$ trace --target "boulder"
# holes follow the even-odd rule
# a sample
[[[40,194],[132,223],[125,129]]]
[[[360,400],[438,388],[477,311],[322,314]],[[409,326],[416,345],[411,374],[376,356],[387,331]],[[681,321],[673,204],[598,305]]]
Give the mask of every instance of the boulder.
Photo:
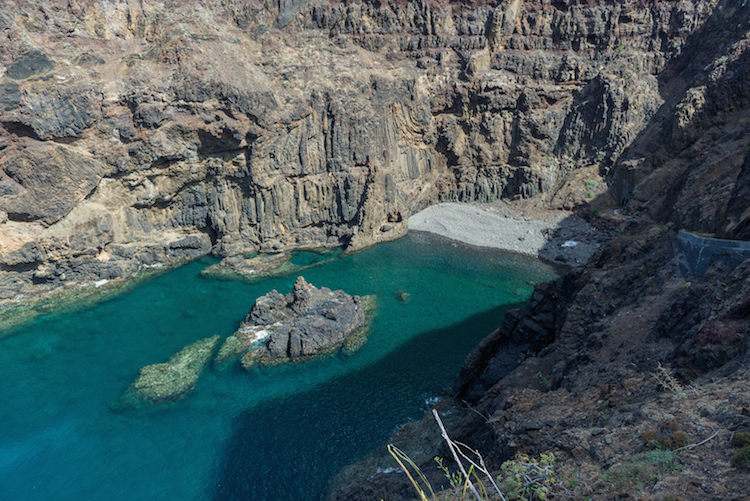
[[[325,287],[319,289],[308,283],[301,275],[296,281],[291,293],[284,295],[275,290],[257,299],[238,331],[228,338],[220,349],[215,361],[220,366],[241,358],[243,367],[248,369],[260,363],[269,363],[303,359],[317,354],[328,353],[347,343],[362,344],[358,336],[352,336],[365,322],[365,306],[367,299],[349,295],[342,290],[333,291]]]
[[[179,350],[165,363],[160,363],[146,366],[141,369],[138,377],[128,388],[122,397],[113,404],[112,409],[119,411],[167,404],[177,401],[194,389],[196,383],[218,343],[220,336],[216,335],[208,338],[202,339]]]

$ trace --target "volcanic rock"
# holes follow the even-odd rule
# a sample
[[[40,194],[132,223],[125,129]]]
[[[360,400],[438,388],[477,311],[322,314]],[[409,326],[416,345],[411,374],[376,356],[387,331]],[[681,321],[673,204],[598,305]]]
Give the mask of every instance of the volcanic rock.
[[[214,363],[222,365],[241,357],[243,367],[248,369],[259,363],[300,359],[321,353],[329,352],[346,342],[359,343],[357,336],[349,337],[365,323],[365,310],[362,297],[348,295],[342,290],[333,291],[324,287],[319,289],[307,283],[301,275],[294,284],[293,291],[285,296],[274,290],[258,298],[239,329],[222,345]]]
[[[260,280],[287,272],[292,266],[289,261],[292,254],[286,252],[271,254],[262,254],[249,258],[245,258],[241,255],[227,257],[218,263],[201,270],[201,275],[212,278],[230,280],[236,279],[247,281],[253,281]]]
[[[439,201],[481,202],[548,195],[554,207],[572,208],[588,201],[605,206],[621,200],[664,221],[678,219],[682,228],[738,239],[747,234],[747,88],[747,9],[736,2],[640,2],[491,2],[262,1],[250,9],[192,0],[164,5],[125,0],[115,5],[76,1],[73,8],[33,8],[7,1],[0,8],[0,24],[6,36],[0,51],[0,207],[12,224],[0,224],[0,297],[13,297],[28,290],[129,275],[141,265],[176,260],[171,244],[189,236],[202,244],[178,253],[187,259],[210,253],[222,257],[309,247],[344,247],[352,251],[404,235],[411,215]],[[18,262],[25,245],[35,245],[34,259]],[[102,263],[91,250],[101,247],[111,259]],[[717,186],[718,198],[704,195],[704,186]]]

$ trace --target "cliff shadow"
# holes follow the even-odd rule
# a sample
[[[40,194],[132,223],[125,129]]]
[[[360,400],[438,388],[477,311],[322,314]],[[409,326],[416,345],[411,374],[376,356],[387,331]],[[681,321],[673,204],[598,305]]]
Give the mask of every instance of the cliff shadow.
[[[206,494],[212,501],[299,499],[322,499],[328,488],[328,482],[341,468],[360,459],[385,441],[402,424],[420,419],[437,397],[443,395],[450,386],[465,357],[474,346],[501,323],[506,311],[526,303],[512,303],[475,315],[448,327],[420,334],[371,365],[320,385],[309,391],[270,401],[243,411],[233,419],[231,434],[219,456],[214,478]],[[434,435],[439,437],[437,426]]]
[[[610,195],[628,213],[647,216],[654,221],[674,221],[680,228],[719,234],[727,238],[744,238],[731,229],[741,225],[742,211],[732,210],[734,206],[746,208],[750,195],[748,167],[750,126],[745,115],[750,107],[750,53],[744,40],[750,27],[750,11],[737,0],[722,0],[699,29],[687,36],[677,56],[671,59],[657,76],[658,91],[663,103],[612,165],[607,177]]]

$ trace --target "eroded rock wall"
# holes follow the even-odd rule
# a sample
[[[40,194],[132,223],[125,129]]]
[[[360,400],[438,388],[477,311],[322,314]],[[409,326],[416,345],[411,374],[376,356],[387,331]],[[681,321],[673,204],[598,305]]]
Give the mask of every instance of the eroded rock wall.
[[[721,238],[746,239],[750,236],[748,229],[748,155],[750,151],[750,74],[747,69],[750,61],[750,2],[739,0],[725,0],[716,4],[705,22],[696,29],[683,45],[680,55],[670,60],[658,76],[659,88],[665,102],[620,157],[610,176],[614,196],[629,204],[631,212],[662,222],[673,221],[682,229],[713,234]]]
[[[55,3],[10,1],[1,9],[0,138],[0,298],[72,281],[128,275],[140,266],[212,253],[222,256],[303,246],[348,246],[352,250],[400,236],[391,223],[439,200],[480,201],[545,194],[560,206],[572,207],[579,200],[559,187],[568,173],[591,167],[596,186],[665,102],[660,73],[681,55],[687,39],[709,20],[717,1],[695,2],[467,2],[312,2],[182,2],[175,4],[124,1]]]

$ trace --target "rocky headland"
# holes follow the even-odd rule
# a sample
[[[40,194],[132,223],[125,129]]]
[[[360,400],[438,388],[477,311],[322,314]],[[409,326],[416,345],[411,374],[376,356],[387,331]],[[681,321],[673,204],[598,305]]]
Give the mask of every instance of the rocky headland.
[[[318,288],[307,283],[302,275],[296,280],[292,291],[285,296],[275,290],[256,299],[246,318],[235,333],[227,338],[219,350],[214,363],[220,367],[239,360],[245,369],[288,361],[300,361],[316,355],[329,353],[340,347],[348,351],[354,351],[366,341],[366,332],[361,329],[365,324],[366,318],[365,303],[370,303],[371,299],[352,296],[341,290],[333,291],[325,287]]]
[[[404,235],[409,217],[438,202],[489,203],[497,208],[570,210],[607,238],[590,237],[595,250],[588,263],[559,253],[571,270],[561,282],[539,286],[526,310],[510,313],[468,359],[451,395],[474,409],[447,431],[483,453],[492,472],[517,453],[555,452],[563,497],[586,499],[748,499],[747,471],[734,465],[731,436],[748,427],[748,266],[716,263],[696,274],[676,244],[679,230],[727,239],[750,240],[750,4],[747,0],[499,1],[242,0],[173,2],[72,0],[65,2],[10,1],[0,9],[0,301],[51,291],[67,285],[129,276],[143,267],[192,259],[209,253],[222,258],[308,247],[345,247],[351,251]],[[388,455],[385,462],[331,494],[340,499],[394,499],[416,497]],[[447,451],[420,446],[424,472],[437,483],[443,477],[431,458]]]

